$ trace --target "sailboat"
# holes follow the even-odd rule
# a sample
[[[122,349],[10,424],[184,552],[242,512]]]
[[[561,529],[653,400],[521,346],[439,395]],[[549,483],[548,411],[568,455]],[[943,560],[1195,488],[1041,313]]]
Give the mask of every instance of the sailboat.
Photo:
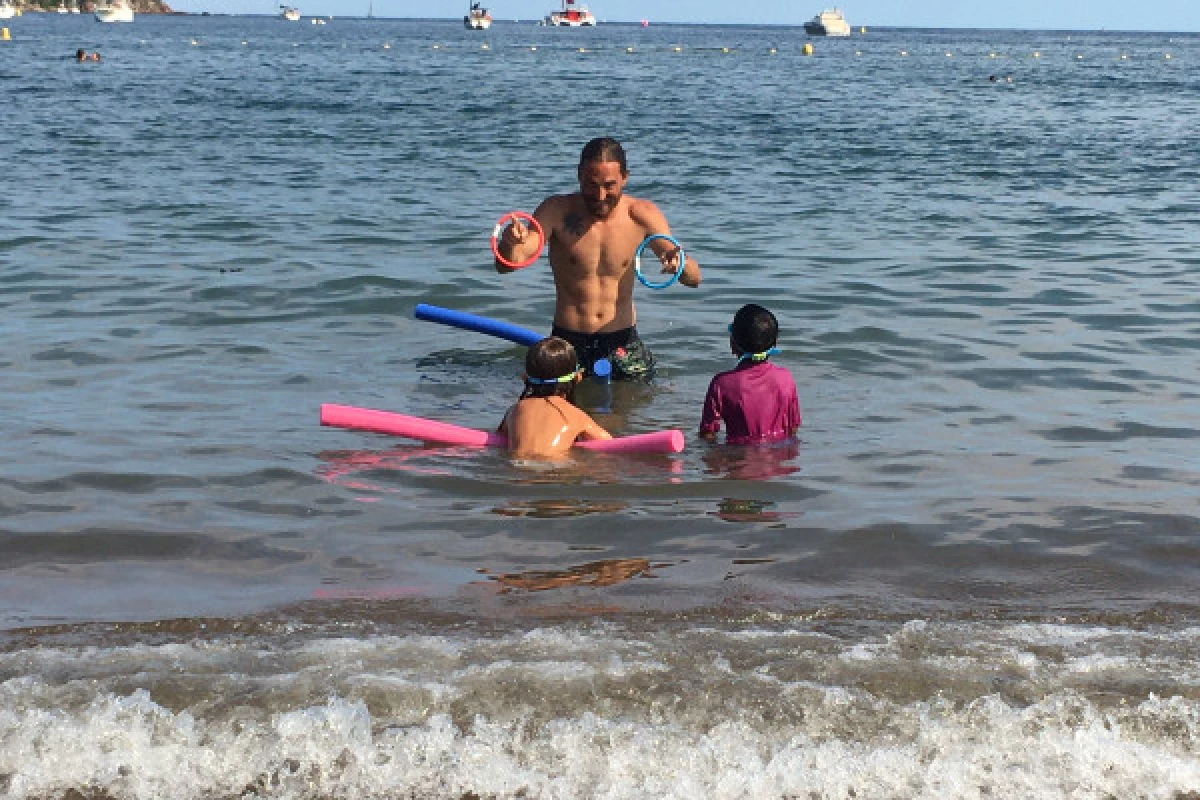
[[[298,21],[302,18],[298,8],[282,5],[280,6],[282,19],[289,21]]]
[[[492,19],[488,9],[482,7],[480,2],[477,0],[470,4],[469,12],[464,18],[464,24],[468,29],[479,30],[485,30],[491,27]]]

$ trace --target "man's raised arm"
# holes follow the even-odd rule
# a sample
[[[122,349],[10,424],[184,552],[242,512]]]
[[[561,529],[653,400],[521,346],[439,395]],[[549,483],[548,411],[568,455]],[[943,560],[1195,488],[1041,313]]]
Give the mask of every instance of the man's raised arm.
[[[511,224],[504,229],[497,243],[497,250],[503,259],[511,263],[520,264],[534,257],[545,243],[541,241],[536,231],[519,218],[514,218]],[[541,226],[547,238],[550,236],[547,209],[550,200],[546,199],[535,211],[533,216]],[[494,263],[497,272],[501,274],[511,273],[519,268],[507,266],[500,258],[495,258]]]

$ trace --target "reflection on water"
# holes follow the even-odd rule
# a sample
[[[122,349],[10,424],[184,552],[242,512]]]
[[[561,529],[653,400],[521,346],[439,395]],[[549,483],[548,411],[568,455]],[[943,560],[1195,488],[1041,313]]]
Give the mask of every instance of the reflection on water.
[[[625,510],[629,504],[622,502],[604,502],[566,498],[542,499],[510,502],[492,509],[493,513],[503,516],[539,518],[549,519],[581,516],[597,513],[613,513]]]
[[[797,516],[793,513],[767,510],[777,504],[770,501],[763,501],[751,499],[725,498],[719,502],[717,510],[709,513],[723,520],[731,522],[779,522],[789,517]]]
[[[655,577],[649,560],[644,558],[626,558],[595,561],[561,570],[535,571],[489,575],[489,580],[501,585],[500,593],[506,593],[516,590],[537,591],[580,586],[605,587],[628,581],[636,577]],[[659,564],[654,567],[661,568],[666,565]],[[479,570],[483,574],[487,574],[487,570]]]
[[[427,477],[459,477],[474,481],[501,481],[516,485],[561,485],[678,482],[683,471],[683,461],[660,454],[604,454],[572,449],[570,457],[558,462],[509,458],[504,451],[491,448],[410,444],[379,451],[326,451],[317,455],[320,462],[314,473],[323,480],[354,490],[380,492],[397,492],[399,486],[364,480],[362,473],[377,473],[381,479],[389,472]],[[624,510],[624,504],[588,504],[581,501],[573,513],[554,512],[549,505],[531,505],[524,511],[518,506],[495,509],[500,515],[517,508],[510,516],[575,516],[583,508],[582,513]],[[546,503],[559,504],[570,500],[555,499]]]
[[[763,480],[790,475],[800,471],[800,466],[791,462],[799,456],[800,448],[799,440],[792,438],[777,442],[752,446],[740,446],[726,445],[714,446],[705,451],[702,456],[706,473],[714,477],[738,480]]]
[[[436,448],[415,445],[382,451],[329,451],[318,454],[318,458],[321,462],[315,471],[317,475],[325,480],[351,489],[383,492],[395,490],[354,477],[360,473],[375,470],[384,470],[402,472],[413,472],[424,475],[450,475],[451,471],[428,464],[431,454],[463,453],[467,448]]]

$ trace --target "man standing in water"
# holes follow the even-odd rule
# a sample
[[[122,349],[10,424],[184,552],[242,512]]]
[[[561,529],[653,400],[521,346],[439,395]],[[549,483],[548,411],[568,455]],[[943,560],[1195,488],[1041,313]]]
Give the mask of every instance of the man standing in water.
[[[599,358],[609,358],[615,379],[650,380],[654,371],[654,358],[637,335],[633,292],[635,277],[633,262],[638,245],[649,235],[671,233],[664,215],[651,201],[623,195],[628,173],[624,149],[611,137],[592,139],[583,149],[578,168],[579,192],[546,198],[533,213],[545,233],[556,290],[556,306],[552,334],[572,343],[582,364],[589,368]],[[498,246],[502,258],[518,264],[535,255],[539,238],[518,219],[502,233]],[[678,271],[678,252],[668,240],[658,239],[648,245],[662,261],[664,273]],[[687,255],[679,283],[695,289],[701,282],[701,271],[695,260]],[[515,271],[496,259],[496,270],[502,274]]]

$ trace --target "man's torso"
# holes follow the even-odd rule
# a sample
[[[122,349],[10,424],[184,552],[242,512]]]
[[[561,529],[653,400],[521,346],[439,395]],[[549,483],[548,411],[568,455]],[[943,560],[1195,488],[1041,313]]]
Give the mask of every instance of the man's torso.
[[[631,327],[637,323],[632,297],[635,276],[632,268],[635,251],[645,236],[645,227],[636,220],[639,200],[626,196],[607,219],[595,219],[586,209],[578,194],[556,196],[551,208],[549,239],[549,258],[556,284],[555,325],[584,333],[609,332]]]

